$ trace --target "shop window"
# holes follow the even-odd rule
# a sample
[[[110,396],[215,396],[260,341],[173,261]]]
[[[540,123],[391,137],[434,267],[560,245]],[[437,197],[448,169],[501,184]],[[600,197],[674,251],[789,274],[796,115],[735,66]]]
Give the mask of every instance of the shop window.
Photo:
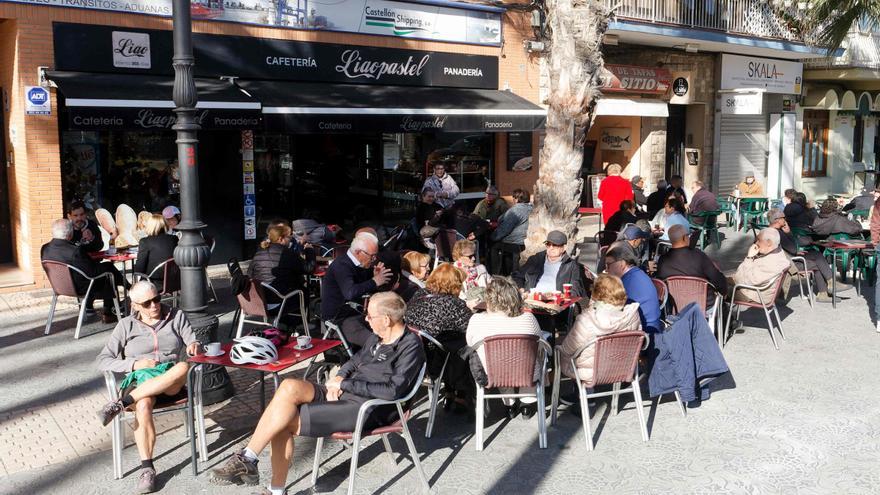
[[[802,177],[823,177],[827,175],[827,150],[829,123],[829,115],[827,111],[815,110],[805,110],[803,126],[803,150]]]

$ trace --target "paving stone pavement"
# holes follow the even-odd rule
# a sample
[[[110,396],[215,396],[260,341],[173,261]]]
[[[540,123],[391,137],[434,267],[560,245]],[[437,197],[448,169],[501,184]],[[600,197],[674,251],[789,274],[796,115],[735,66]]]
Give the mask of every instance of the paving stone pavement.
[[[475,452],[472,418],[439,410],[434,437],[423,438],[428,413],[422,401],[410,425],[427,474],[436,494],[521,493],[561,494],[588,493],[662,494],[672,493],[791,494],[871,494],[880,486],[880,409],[872,391],[880,350],[880,337],[872,326],[873,287],[860,296],[851,290],[836,310],[818,303],[814,310],[796,297],[780,310],[787,339],[774,351],[760,312],[746,312],[744,332],[733,335],[724,350],[732,374],[714,382],[712,398],[682,417],[675,404],[665,397],[658,404],[644,400],[652,439],[646,443],[640,440],[633,400],[623,400],[619,414],[612,414],[607,401],[598,403],[591,414],[596,451],[586,452],[580,419],[563,410],[556,426],[549,428],[547,449],[537,449],[536,420],[506,419],[499,402],[493,402],[486,428],[486,449]],[[124,454],[125,479],[112,480],[109,430],[101,427],[94,415],[104,400],[103,381],[94,368],[94,360],[111,327],[91,321],[78,341],[72,340],[73,306],[63,309],[51,336],[41,336],[47,307],[36,295],[21,293],[1,300],[13,309],[0,314],[0,493],[127,493],[135,488],[138,458],[129,429]],[[259,415],[259,390],[252,374],[232,372],[238,395],[208,409],[209,460],[200,464],[200,476],[193,478],[180,414],[160,416],[156,461],[163,493],[250,493],[244,487],[217,487],[209,483],[207,471],[246,443]],[[415,493],[421,489],[401,439],[391,438],[399,465],[394,468],[378,442],[366,440],[358,477],[357,493]],[[325,445],[318,485],[314,491],[307,486],[315,440],[297,439],[293,465],[288,475],[290,493],[343,493],[347,487],[349,453],[333,442]],[[735,266],[750,238],[731,234],[721,252],[708,251],[725,267]],[[259,464],[265,479],[269,472],[268,448]],[[222,281],[217,282],[221,300],[230,297]],[[220,327],[228,331],[230,315],[224,315]],[[229,308],[211,307],[220,313]]]

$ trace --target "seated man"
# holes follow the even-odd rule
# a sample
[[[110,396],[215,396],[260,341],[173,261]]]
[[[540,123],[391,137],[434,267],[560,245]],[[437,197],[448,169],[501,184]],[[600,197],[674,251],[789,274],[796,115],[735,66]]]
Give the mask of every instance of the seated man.
[[[661,256],[658,261],[656,277],[664,280],[671,276],[689,276],[703,278],[710,282],[723,297],[727,292],[727,281],[725,277],[708,256],[702,251],[689,246],[689,232],[679,225],[675,225],[670,228],[669,233],[671,244],[671,249]],[[710,287],[708,302],[711,304],[714,293]]]
[[[373,296],[370,301],[367,318],[374,333],[367,341],[365,346],[324,385],[298,379],[284,379],[262,416],[253,435],[246,448],[235,454],[222,466],[213,470],[213,480],[222,483],[242,483],[255,484],[259,483],[258,454],[271,443],[272,478],[268,489],[261,492],[266,495],[283,495],[294,447],[294,436],[324,437],[339,431],[346,432],[354,429],[361,404],[373,398],[388,400],[399,399],[411,390],[425,361],[423,345],[415,333],[407,331],[403,321],[406,305],[400,297],[393,293],[383,292]],[[390,423],[396,419],[396,409],[393,405],[374,408],[365,424],[365,430]]]
[[[821,302],[832,302],[832,295],[828,283],[832,276],[831,266],[820,252],[815,250],[799,250],[799,246],[788,225],[783,212],[775,208],[768,211],[767,215],[769,226],[777,230],[780,236],[780,246],[789,257],[798,256],[804,257],[806,262],[806,269],[814,271],[813,282],[817,292],[816,301]],[[837,281],[835,289],[839,292],[853,288],[848,285]],[[797,265],[799,269],[804,267]]]
[[[68,264],[80,270],[88,276],[93,277],[103,273],[112,273],[115,281],[115,285],[122,285],[126,283],[120,272],[110,263],[100,263],[93,260],[86,254],[84,247],[75,245],[72,240],[74,229],[72,221],[64,219],[57,219],[52,224],[52,231],[53,239],[41,247],[41,261],[55,261]],[[116,321],[116,317],[113,313],[114,306],[113,301],[117,296],[114,285],[108,284],[106,278],[102,278],[95,282],[89,298],[85,303],[87,312],[94,312],[93,305],[95,297],[100,296],[103,300],[102,322],[107,323],[112,323]],[[78,273],[71,271],[72,279],[78,294],[84,295],[88,288],[89,282]]]
[[[692,186],[692,198],[688,208],[689,215],[695,215],[706,212],[719,211],[720,207],[714,194],[705,189],[703,181],[696,180]],[[690,220],[697,224],[703,225],[705,217],[695,217]]]
[[[733,283],[755,286],[762,286],[775,277],[790,267],[790,262],[785,253],[780,247],[780,234],[775,228],[767,227],[760,231],[755,242],[750,248],[745,258],[738,268],[733,278]],[[761,302],[756,291],[750,290],[741,290],[732,296],[739,300]],[[769,304],[773,295],[774,286],[773,285],[760,293],[764,304]]]
[[[530,203],[530,193],[522,189],[517,189],[512,192],[515,204],[506,211],[499,219],[497,227],[490,236],[492,243],[490,253],[490,273],[494,274],[507,275],[511,273],[514,267],[518,265],[519,255],[524,249],[524,244],[528,228],[528,219],[533,207]]]
[[[632,250],[618,241],[609,248],[605,255],[606,272],[621,278],[625,288],[628,302],[639,302],[639,313],[643,331],[649,333],[655,333],[663,330],[661,319],[661,310],[657,291],[649,276],[637,266],[639,260],[632,255]]]
[[[853,210],[860,212],[868,212],[873,205],[876,199],[876,193],[880,192],[880,190],[866,186],[859,195],[854,198],[842,208],[843,213]]]
[[[84,202],[78,200],[74,200],[68,205],[67,212],[67,219],[72,223],[73,229],[72,238],[69,240],[75,245],[83,248],[84,251],[88,253],[101,251],[104,244],[99,227],[97,223],[87,218]]]
[[[391,272],[381,263],[376,263],[379,250],[377,237],[367,232],[357,234],[345,256],[340,256],[330,264],[322,281],[321,302],[321,317],[323,321],[330,321],[338,324],[349,344],[361,348],[371,335],[361,315],[347,303],[352,302],[360,304],[364,296],[372,293],[390,280]]]
[[[506,201],[500,197],[499,190],[494,186],[490,186],[485,190],[486,196],[476,206],[472,213],[479,217],[490,222],[496,222],[510,207]]]
[[[828,236],[838,234],[847,234],[853,236],[860,236],[862,231],[862,227],[860,223],[854,220],[850,220],[846,215],[838,212],[838,204],[836,200],[832,199],[827,199],[822,204],[817,217],[813,220],[812,227],[814,233],[823,236]]]
[[[585,273],[582,266],[565,251],[567,243],[567,237],[563,232],[554,230],[548,233],[545,242],[546,250],[529,257],[525,264],[513,273],[511,277],[518,287],[526,291],[534,289],[541,292],[563,291],[563,285],[570,284],[572,297],[583,297],[587,296]],[[551,345],[556,330],[567,330],[571,311],[567,309],[554,316],[546,315],[538,315],[538,320],[542,330],[551,334]]]
[[[152,415],[153,408],[157,402],[172,402],[185,396],[184,387],[189,364],[182,362],[184,349],[189,356],[199,353],[200,345],[184,313],[178,309],[161,305],[157,288],[150,281],[140,281],[132,286],[130,292],[133,314],[120,320],[97,359],[98,370],[127,374],[121,385],[123,392],[121,400],[107,403],[98,413],[98,417],[105,426],[124,409],[133,406],[136,412],[135,440],[142,464],[137,493],[149,493],[155,491],[156,473],[153,463],[153,452],[156,436]]]

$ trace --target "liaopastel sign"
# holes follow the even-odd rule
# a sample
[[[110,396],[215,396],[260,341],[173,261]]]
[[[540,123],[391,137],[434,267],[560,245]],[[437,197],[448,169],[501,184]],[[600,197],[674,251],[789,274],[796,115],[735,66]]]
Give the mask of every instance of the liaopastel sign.
[[[498,89],[498,57],[386,48],[316,43],[247,37],[194,34],[195,75],[203,77],[236,76],[245,79],[259,79],[385,85],[426,86]],[[54,27],[55,69],[65,71],[144,74],[149,75],[171,75],[172,41],[170,31],[122,29],[109,26],[56,23]]]
[[[461,3],[445,3],[441,6],[429,1],[413,3],[382,0],[336,0],[329,2],[294,2],[287,0],[192,0],[191,5],[192,16],[196,19],[232,22],[293,29],[337,31],[485,45],[499,46],[501,42],[501,17],[503,10],[495,7]],[[3,2],[153,15],[167,17],[172,16],[172,0],[0,0]]]

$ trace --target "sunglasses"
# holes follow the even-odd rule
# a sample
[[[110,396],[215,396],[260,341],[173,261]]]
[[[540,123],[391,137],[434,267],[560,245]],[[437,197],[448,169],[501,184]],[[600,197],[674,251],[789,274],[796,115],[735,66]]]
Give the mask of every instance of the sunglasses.
[[[161,300],[161,295],[154,296],[155,297],[142,302],[136,302],[134,303],[145,308],[150,307],[155,304],[160,304]]]

